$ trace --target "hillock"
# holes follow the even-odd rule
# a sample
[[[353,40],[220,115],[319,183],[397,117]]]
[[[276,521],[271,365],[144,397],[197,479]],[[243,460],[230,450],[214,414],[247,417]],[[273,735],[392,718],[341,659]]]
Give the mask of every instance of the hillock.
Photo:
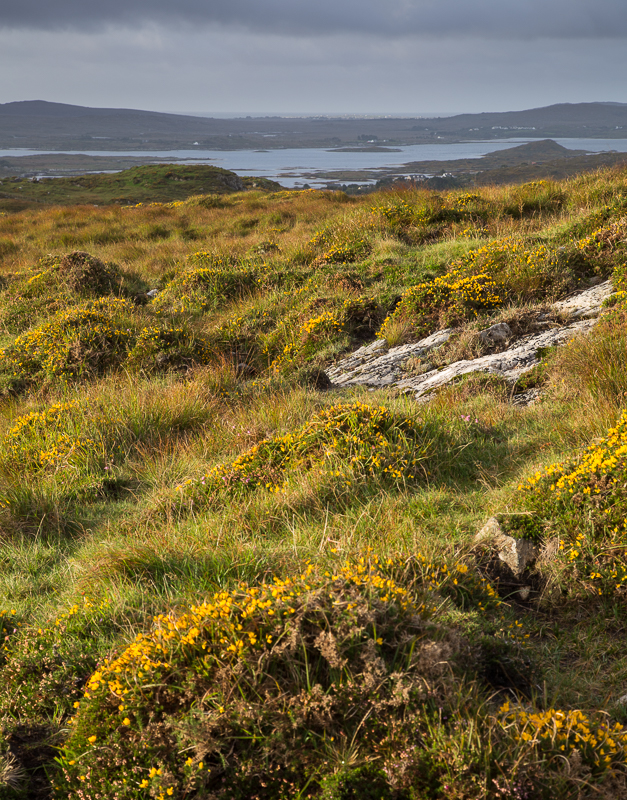
[[[20,203],[35,202],[58,205],[70,205],[85,204],[104,205],[108,204],[129,205],[150,202],[172,202],[184,200],[191,196],[203,194],[227,194],[253,188],[275,191],[283,188],[275,182],[261,178],[241,178],[231,171],[207,165],[164,164],[139,166],[113,173],[98,173],[69,177],[47,178],[5,178],[0,181],[0,206],[11,208],[11,201]]]
[[[414,188],[353,197],[334,191],[209,191],[130,205],[52,205],[1,213],[0,233],[0,797],[41,799],[374,798],[378,800],[627,797],[627,703],[625,698],[627,401],[627,171],[615,168],[564,180],[440,192]],[[508,344],[541,340],[554,342],[499,372],[491,363],[508,361]],[[582,296],[598,298],[593,314],[572,322]],[[364,375],[374,359],[393,358],[372,384]],[[133,173],[170,187],[161,167]],[[433,375],[429,394],[406,389]],[[462,362],[465,374],[439,380]]]

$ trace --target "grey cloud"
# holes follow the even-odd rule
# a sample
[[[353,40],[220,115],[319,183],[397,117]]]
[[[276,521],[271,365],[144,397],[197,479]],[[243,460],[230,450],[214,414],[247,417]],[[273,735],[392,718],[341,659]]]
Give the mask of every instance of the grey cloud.
[[[314,36],[353,33],[392,37],[417,35],[426,36],[464,36],[517,39],[536,38],[582,38],[617,37],[627,35],[627,6],[624,0],[482,0],[329,0],[152,0],[145,2],[129,0],[0,0],[0,26],[7,28],[26,28],[44,30],[72,29],[92,31],[108,25],[130,27],[152,23],[182,26],[226,26],[254,32],[284,35]]]

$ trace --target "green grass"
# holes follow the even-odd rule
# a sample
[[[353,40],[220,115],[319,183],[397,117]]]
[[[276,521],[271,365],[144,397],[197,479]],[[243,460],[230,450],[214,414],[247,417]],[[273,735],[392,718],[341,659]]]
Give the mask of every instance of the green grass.
[[[334,358],[382,335],[392,343],[415,339],[451,323],[462,330],[434,359],[438,364],[474,352],[478,330],[504,319],[520,333],[550,300],[607,275],[625,290],[625,171],[615,170],[569,180],[453,193],[406,191],[352,198],[332,192],[205,193],[171,203],[158,189],[137,208],[61,206],[6,211],[0,218],[0,540],[0,798],[326,798],[374,797],[395,799],[627,797],[624,689],[625,459],[621,418],[627,399],[624,371],[627,325],[622,294],[593,333],[545,356],[526,384],[543,388],[542,402],[521,410],[500,382],[473,377],[441,390],[427,406],[384,390],[326,390],[319,374]],[[545,549],[544,560],[527,576],[529,599],[471,544],[475,532],[494,513]],[[549,487],[575,473],[581,485],[571,498]]]
[[[260,187],[270,190],[280,190],[279,184],[266,179],[239,178],[233,172],[217,167],[202,165],[180,165],[165,164],[135,167],[112,174],[96,174],[48,179],[7,178],[0,180],[0,202],[9,209],[12,202],[26,203],[30,202],[59,205],[102,204],[116,204],[125,205],[141,203],[181,201],[195,195],[221,195],[248,188]],[[149,238],[157,239],[170,237],[170,229],[150,224],[142,233]],[[106,235],[115,239],[115,231]]]

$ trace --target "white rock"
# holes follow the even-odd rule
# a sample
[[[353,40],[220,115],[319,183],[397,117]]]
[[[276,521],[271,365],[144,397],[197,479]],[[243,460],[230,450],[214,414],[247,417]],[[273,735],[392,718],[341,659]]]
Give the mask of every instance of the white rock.
[[[409,358],[421,358],[431,351],[447,342],[453,332],[450,328],[436,332],[418,342],[389,348],[385,340],[379,339],[359,349],[327,369],[326,373],[335,387],[362,385],[372,388],[395,387],[408,394],[414,394],[417,401],[426,402],[433,390],[450,383],[469,373],[478,372],[499,375],[512,384],[523,374],[539,363],[538,350],[566,343],[577,334],[589,331],[601,312],[603,301],[613,293],[610,281],[605,281],[554,304],[552,308],[565,316],[569,320],[567,324],[525,336],[512,343],[507,350],[473,359],[457,361],[444,368],[430,370],[419,375],[408,376],[402,369]],[[506,323],[498,323],[480,333],[491,345],[511,338],[512,331]]]

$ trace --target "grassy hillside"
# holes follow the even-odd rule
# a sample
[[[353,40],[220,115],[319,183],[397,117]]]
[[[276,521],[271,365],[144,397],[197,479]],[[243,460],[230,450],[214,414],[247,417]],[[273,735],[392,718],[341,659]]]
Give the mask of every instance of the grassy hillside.
[[[499,382],[473,379],[444,389],[426,406],[390,391],[330,389],[323,370],[339,356],[379,336],[397,345],[450,325],[458,326],[457,357],[466,355],[473,330],[504,316],[521,327],[551,301],[607,276],[627,291],[627,171],[616,169],[572,179],[451,193],[410,190],[350,198],[338,192],[242,192],[126,207],[53,206],[0,215],[0,726],[0,798],[238,798],[372,798],[377,800],[627,797],[626,613],[627,437],[625,432],[627,309],[623,293],[591,334],[545,356],[530,378],[544,393],[536,405],[516,408]],[[472,544],[476,530],[495,513],[507,530],[540,546],[541,558],[518,582],[505,575],[496,557]]]
[[[163,164],[139,166],[111,174],[103,173],[48,179],[40,179],[11,177],[0,180],[0,206],[13,210],[15,201],[22,203],[34,202],[58,205],[71,205],[86,204],[103,205],[112,204],[127,205],[149,202],[169,202],[186,199],[197,194],[226,194],[253,188],[259,188],[271,191],[282,188],[275,182],[261,178],[241,178],[231,171],[207,165],[189,165]]]

